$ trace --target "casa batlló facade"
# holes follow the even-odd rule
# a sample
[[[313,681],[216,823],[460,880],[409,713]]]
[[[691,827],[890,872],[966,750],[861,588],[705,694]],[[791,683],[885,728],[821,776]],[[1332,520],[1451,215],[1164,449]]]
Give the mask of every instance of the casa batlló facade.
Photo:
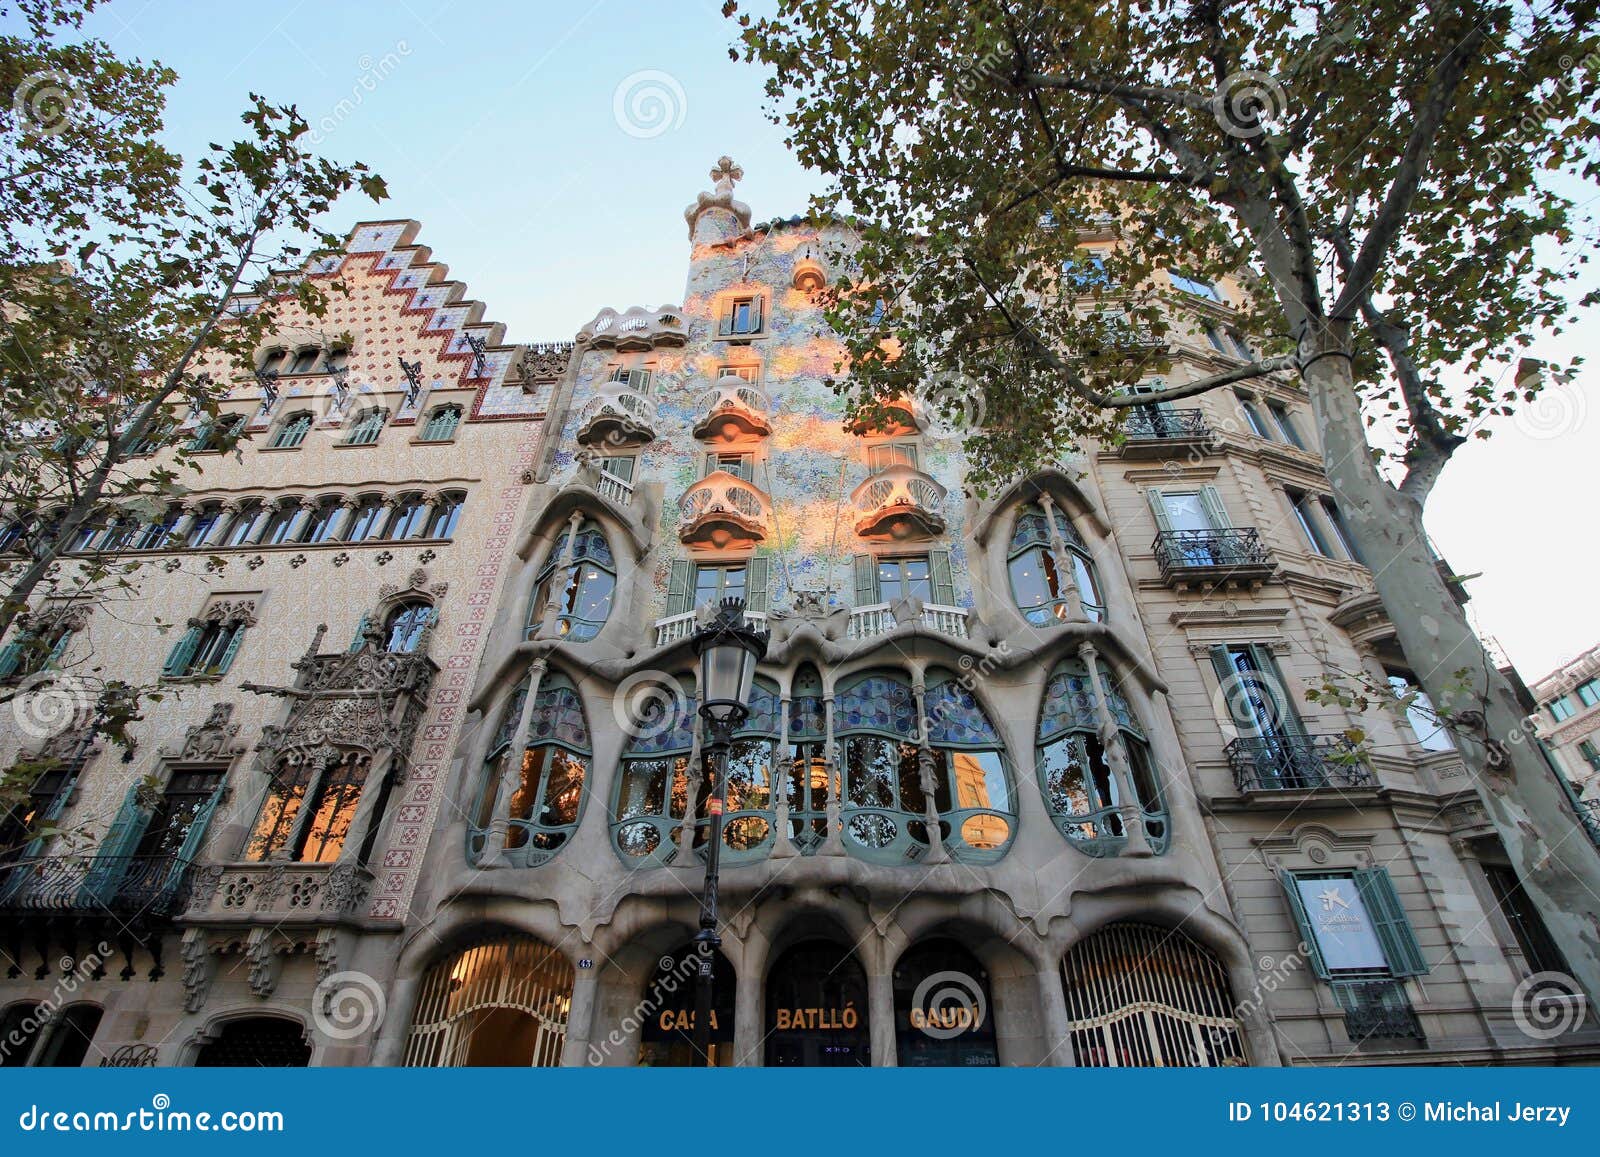
[[[694,1063],[693,950],[711,809],[698,720],[693,634],[727,598],[771,638],[729,760],[710,1060],[719,1065],[1239,1065],[1592,1062],[1600,1034],[1570,1007],[1555,1027],[1526,1015],[1526,978],[1564,968],[1479,807],[1464,765],[1425,704],[1361,714],[1306,698],[1328,670],[1360,670],[1404,693],[1411,675],[1327,490],[1304,396],[1278,379],[1130,414],[1126,435],[983,497],[967,491],[959,434],[917,401],[880,431],[849,430],[829,381],[841,351],[817,303],[851,241],[841,226],[752,221],[726,157],[686,213],[689,276],[677,303],[599,312],[570,342],[510,345],[399,222],[363,224],[311,276],[342,275],[355,289],[314,331],[281,333],[227,407],[248,432],[240,456],[218,456],[165,530],[111,541],[148,559],[136,611],[39,606],[28,629],[65,631],[54,678],[88,659],[179,693],[148,713],[130,761],[61,732],[10,737],[12,759],[47,757],[33,809],[98,836],[91,849],[29,845],[0,878],[5,1064],[669,1065]],[[1172,384],[1232,365],[1247,349],[1228,328],[1234,287],[1173,278]]]

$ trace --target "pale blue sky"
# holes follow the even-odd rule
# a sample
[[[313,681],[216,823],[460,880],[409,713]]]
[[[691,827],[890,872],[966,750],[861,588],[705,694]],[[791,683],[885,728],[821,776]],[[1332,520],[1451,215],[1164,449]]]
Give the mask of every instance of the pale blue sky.
[[[297,104],[322,136],[321,150],[338,159],[367,161],[387,179],[392,198],[379,208],[353,196],[333,228],[364,217],[413,217],[424,223],[420,238],[516,340],[566,339],[601,307],[674,302],[682,291],[687,243],[681,211],[708,182],[706,173],[720,154],[729,152],[747,173],[738,193],[759,219],[798,212],[820,182],[787,155],[779,130],[761,117],[761,73],[727,58],[733,26],[720,15],[720,0],[571,0],[517,4],[500,0],[395,0],[386,4],[329,0],[247,5],[147,0],[112,0],[87,26],[126,55],[160,59],[181,74],[167,116],[172,145],[191,158],[209,141],[234,139],[247,92]],[[1429,507],[1428,525],[1441,550],[1461,573],[1485,572],[1470,587],[1481,628],[1499,640],[1530,680],[1600,639],[1600,600],[1593,595],[1600,558],[1593,508],[1600,451],[1600,405],[1590,379],[1458,454]],[[1565,357],[1589,344],[1579,332],[1534,353]],[[645,102],[630,121],[626,96],[631,90]]]

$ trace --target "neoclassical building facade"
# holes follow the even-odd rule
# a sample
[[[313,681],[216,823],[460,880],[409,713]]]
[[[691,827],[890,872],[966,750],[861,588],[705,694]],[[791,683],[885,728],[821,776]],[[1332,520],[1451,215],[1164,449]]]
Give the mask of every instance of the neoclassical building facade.
[[[1132,1065],[1516,1063],[1595,1059],[1600,1032],[1531,1030],[1518,1002],[1525,977],[1564,968],[1496,839],[1450,740],[1422,699],[1328,493],[1304,394],[1277,378],[1131,414],[1124,435],[987,495],[968,490],[959,432],[911,399],[881,429],[850,429],[829,382],[841,353],[818,302],[851,249],[842,226],[752,219],[726,157],[686,213],[689,275],[678,303],[600,312],[567,343],[512,347],[432,267],[401,223],[361,225],[333,266],[356,281],[354,342],[318,342],[301,393],[322,391],[338,358],[376,396],[294,427],[303,347],[289,336],[260,355],[279,370],[265,415],[259,380],[240,384],[238,411],[252,433],[241,460],[218,459],[171,535],[217,542],[243,565],[196,580],[180,562],[141,596],[170,608],[187,580],[200,603],[186,635],[131,627],[114,659],[186,692],[152,716],[131,768],[97,753],[56,774],[54,800],[104,816],[99,850],[77,858],[77,923],[27,907],[61,856],[32,847],[0,895],[13,961],[0,1010],[18,1019],[76,967],[118,853],[148,880],[161,854],[160,913],[142,910],[129,966],[81,982],[68,1006],[102,1009],[82,1061],[129,1052],[153,1063],[664,1065],[695,1063],[692,946],[711,823],[693,635],[726,598],[770,639],[728,761],[710,1059],[718,1065]],[[1232,366],[1250,350],[1228,326],[1239,287],[1172,277],[1172,384]],[[166,784],[170,853],[122,822],[115,792],[142,775]],[[1357,711],[1306,693],[1334,675],[1364,675],[1401,697]],[[47,1063],[66,1013],[36,1031],[24,1063]]]

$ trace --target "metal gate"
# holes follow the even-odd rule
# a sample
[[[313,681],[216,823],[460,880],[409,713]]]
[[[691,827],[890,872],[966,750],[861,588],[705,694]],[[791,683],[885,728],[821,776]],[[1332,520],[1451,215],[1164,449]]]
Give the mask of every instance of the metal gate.
[[[422,980],[405,1061],[407,1066],[446,1067],[474,1064],[526,1065],[545,1068],[559,1065],[566,1035],[573,983],[573,967],[560,953],[529,937],[504,937],[466,948],[432,966]],[[507,1013],[517,1023],[510,1025],[496,1013]]]
[[[1204,1067],[1247,1064],[1231,989],[1222,966],[1212,954],[1179,931],[1141,924],[1113,924],[1085,939],[1068,952],[1061,965],[1076,1064],[1085,1067]]]

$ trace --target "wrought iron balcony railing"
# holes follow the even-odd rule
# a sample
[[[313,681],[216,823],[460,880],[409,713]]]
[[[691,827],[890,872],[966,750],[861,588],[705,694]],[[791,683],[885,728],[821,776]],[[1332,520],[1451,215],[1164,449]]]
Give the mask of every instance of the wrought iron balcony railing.
[[[1596,845],[1600,847],[1600,797],[1577,802],[1577,814],[1580,822]]]
[[[1409,1039],[1423,1040],[1424,1034],[1402,981],[1391,978],[1365,978],[1361,979],[1336,979],[1331,982],[1335,998],[1343,1010],[1347,1032],[1351,1040],[1357,1042],[1372,1038]]]
[[[1181,530],[1159,532],[1154,541],[1153,550],[1163,578],[1173,584],[1195,580],[1213,582],[1231,579],[1260,579],[1271,575],[1276,567],[1256,528],[1220,530]]]
[[[1379,784],[1368,766],[1356,758],[1354,746],[1343,736],[1286,736],[1240,737],[1227,744],[1225,750],[1238,790],[1244,792],[1373,789]]]
[[[1200,409],[1175,409],[1158,406],[1148,406],[1131,410],[1123,424],[1123,430],[1128,442],[1210,441],[1213,434]]]
[[[0,870],[0,911],[15,918],[35,914],[107,915],[123,920],[169,918],[182,910],[187,902],[190,862],[170,856],[84,856],[43,857],[22,861]]]

